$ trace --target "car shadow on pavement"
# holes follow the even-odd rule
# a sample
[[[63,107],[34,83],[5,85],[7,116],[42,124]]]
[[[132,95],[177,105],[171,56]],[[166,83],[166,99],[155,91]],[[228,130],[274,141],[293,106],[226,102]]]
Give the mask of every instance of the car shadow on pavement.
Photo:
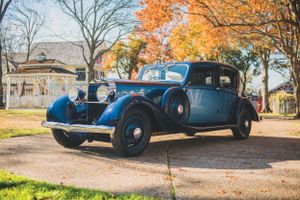
[[[147,163],[160,164],[165,165],[167,156],[173,168],[174,167],[205,168],[214,169],[262,169],[271,167],[271,163],[292,160],[300,160],[300,138],[292,138],[257,136],[252,136],[246,140],[236,140],[229,136],[200,136],[188,137],[181,139],[177,139],[158,141],[154,141],[150,143],[147,150],[140,157],[122,158],[116,155],[111,147],[103,147],[95,145],[92,146],[86,145],[75,148],[83,153],[98,157],[104,157],[112,159],[122,159],[130,162]]]

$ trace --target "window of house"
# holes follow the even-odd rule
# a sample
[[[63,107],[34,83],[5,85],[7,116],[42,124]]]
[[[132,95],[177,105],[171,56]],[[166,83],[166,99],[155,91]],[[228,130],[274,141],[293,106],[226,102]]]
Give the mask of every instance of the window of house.
[[[229,89],[233,89],[237,88],[237,76],[235,72],[233,70],[225,68],[220,68],[220,87],[222,88]]]
[[[76,68],[76,72],[75,72],[77,76],[76,81],[85,81],[86,79],[86,69],[84,68]]]
[[[213,84],[213,69],[211,68],[202,67],[198,67],[198,68],[193,69],[193,71],[190,78],[189,85],[198,86],[212,86]]]

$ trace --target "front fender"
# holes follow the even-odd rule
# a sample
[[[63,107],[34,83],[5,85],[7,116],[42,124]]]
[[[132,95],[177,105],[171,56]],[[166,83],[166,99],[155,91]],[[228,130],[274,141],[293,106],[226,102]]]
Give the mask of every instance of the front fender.
[[[251,114],[252,118],[253,121],[257,121],[257,123],[260,119],[258,114],[254,106],[249,99],[245,97],[241,97],[239,100],[236,110],[235,115],[236,123],[239,119],[240,114],[244,109],[248,109]]]
[[[117,124],[117,123],[125,114],[130,108],[136,105],[145,105],[153,109],[154,105],[154,103],[146,97],[140,95],[134,94],[129,94],[119,98],[113,103],[108,106],[102,114],[98,121],[97,120],[97,125],[109,125],[113,126]]]
[[[72,103],[69,99],[67,95],[65,95],[55,100],[48,108],[46,116],[47,120],[47,121],[58,122],[67,123],[71,122],[74,117],[75,114],[76,116],[76,113],[81,113],[86,111],[86,105],[77,105],[76,107],[72,107],[71,108],[70,103]]]
[[[170,130],[177,130],[178,128],[172,119],[171,119],[153,102],[149,99],[147,97],[135,94],[129,94],[119,98],[117,101],[109,105],[102,114],[98,121],[97,120],[97,125],[117,126],[118,121],[122,120],[125,115],[132,107],[137,106],[141,106],[141,109],[147,109],[147,114],[151,115],[156,118],[156,122],[160,124],[153,124],[157,126],[159,125],[162,129],[167,131]]]

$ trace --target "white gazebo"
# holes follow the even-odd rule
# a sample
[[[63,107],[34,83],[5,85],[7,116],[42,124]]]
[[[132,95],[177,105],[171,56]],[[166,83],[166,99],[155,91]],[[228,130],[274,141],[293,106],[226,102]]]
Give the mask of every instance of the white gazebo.
[[[6,109],[13,108],[46,108],[58,97],[67,93],[69,89],[74,83],[77,75],[70,71],[63,68],[65,64],[57,60],[53,59],[47,59],[44,53],[38,55],[36,60],[31,60],[27,62],[20,64],[17,70],[14,71],[7,74],[6,99]]]

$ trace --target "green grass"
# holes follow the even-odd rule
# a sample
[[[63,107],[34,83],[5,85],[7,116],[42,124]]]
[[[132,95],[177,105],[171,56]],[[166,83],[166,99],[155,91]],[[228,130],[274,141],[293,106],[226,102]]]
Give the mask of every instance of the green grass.
[[[285,114],[287,115],[275,113],[259,113],[260,116],[272,116],[277,117],[275,116],[282,117],[295,117],[296,114],[295,113],[291,114]]]
[[[45,116],[46,112],[46,109],[16,109],[14,110],[0,110],[0,115],[5,115],[3,114],[10,116],[14,116],[25,117],[29,115],[40,116]]]
[[[155,199],[149,197],[141,196],[136,194],[124,195],[116,195],[109,193],[96,190],[92,190],[60,185],[51,184],[44,182],[32,180],[21,176],[17,176],[7,172],[0,170],[0,200],[48,200],[69,200],[73,199],[80,200],[119,199],[133,200],[146,199]]]
[[[50,130],[45,128],[36,128],[28,129],[10,128],[3,128],[5,129],[0,129],[0,139],[3,139],[13,137],[25,136],[32,135],[43,134],[50,133]]]

